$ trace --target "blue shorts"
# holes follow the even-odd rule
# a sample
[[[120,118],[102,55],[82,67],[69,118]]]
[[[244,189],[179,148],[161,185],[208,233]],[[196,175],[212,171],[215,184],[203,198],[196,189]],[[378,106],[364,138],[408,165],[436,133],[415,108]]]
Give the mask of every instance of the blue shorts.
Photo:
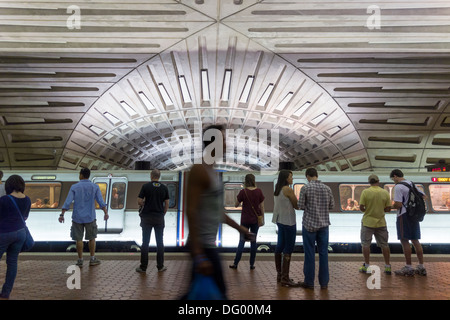
[[[403,214],[397,218],[396,224],[397,228],[397,232],[398,240],[403,240],[401,239],[410,240],[419,240],[421,237],[420,229],[420,225],[418,221],[415,221],[409,218],[407,214]]]

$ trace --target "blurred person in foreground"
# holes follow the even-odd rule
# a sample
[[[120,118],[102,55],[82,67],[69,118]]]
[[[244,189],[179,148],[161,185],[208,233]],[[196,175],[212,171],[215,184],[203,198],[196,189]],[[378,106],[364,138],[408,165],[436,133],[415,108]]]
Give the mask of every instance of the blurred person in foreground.
[[[225,223],[237,230],[249,241],[254,239],[254,235],[246,228],[238,224],[227,215],[225,214],[223,204],[223,185],[221,181],[219,173],[214,170],[214,163],[223,159],[223,152],[225,149],[225,128],[220,125],[212,125],[203,130],[203,151],[202,164],[194,164],[190,170],[187,185],[187,193],[186,197],[187,201],[186,213],[189,227],[189,234],[187,242],[193,262],[192,278],[191,283],[197,273],[204,275],[212,276],[214,281],[222,295],[223,299],[227,299],[226,288],[219,251],[216,244],[217,233],[220,224]],[[210,154],[206,154],[209,150]]]

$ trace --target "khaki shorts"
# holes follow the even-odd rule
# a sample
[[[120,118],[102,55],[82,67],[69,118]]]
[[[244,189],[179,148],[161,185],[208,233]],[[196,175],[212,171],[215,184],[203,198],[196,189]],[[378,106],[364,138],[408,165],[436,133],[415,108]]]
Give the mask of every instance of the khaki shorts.
[[[86,223],[82,224],[72,221],[71,234],[70,232],[72,240],[78,241],[82,241],[83,237],[84,231],[86,231],[85,236],[85,240],[91,240],[96,238],[97,236],[98,230],[96,222],[96,220],[94,220],[94,221],[90,223]]]
[[[368,227],[362,225],[361,230],[361,245],[364,246],[370,246],[372,241],[372,236],[375,235],[377,246],[382,248],[384,247],[388,247],[388,232],[387,227],[372,228]]]

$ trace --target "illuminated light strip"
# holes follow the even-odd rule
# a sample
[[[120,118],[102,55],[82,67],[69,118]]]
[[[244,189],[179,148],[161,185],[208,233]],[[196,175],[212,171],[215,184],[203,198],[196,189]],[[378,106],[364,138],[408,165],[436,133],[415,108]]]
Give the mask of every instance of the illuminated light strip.
[[[433,182],[450,182],[450,177],[432,177],[431,180]]]
[[[56,175],[47,175],[43,176],[39,175],[33,175],[31,178],[31,180],[56,180]]]
[[[156,110],[155,106],[153,104],[145,94],[144,92],[140,91],[138,92],[139,96],[143,102],[148,111],[155,110]]]
[[[223,84],[222,89],[221,100],[224,101],[228,101],[230,92],[231,82],[232,70],[230,69],[226,69],[225,71]]]
[[[103,115],[115,126],[119,125],[122,122],[119,119],[110,113],[108,112],[104,112]]]
[[[202,70],[201,71],[201,81],[202,99],[204,101],[210,101],[210,93],[208,77],[208,71],[204,69]]]
[[[283,111],[292,98],[294,94],[293,92],[289,92],[277,106],[275,109],[275,110],[279,111]]]
[[[254,76],[248,76],[243,90],[241,96],[239,100],[240,103],[247,103],[251,90],[254,80]]]
[[[306,102],[293,113],[294,116],[299,117],[302,115],[311,104],[311,103],[312,102],[308,101]]]
[[[274,88],[274,84],[272,83],[270,83],[265,90],[262,96],[258,102],[257,105],[264,107],[266,105],[269,98]]]
[[[170,97],[168,93],[165,88],[165,86],[161,83],[159,83],[158,86],[159,91],[166,107],[169,106],[173,106],[173,102]]]
[[[180,75],[178,78],[179,83],[181,90],[182,95],[184,103],[191,103],[192,101],[190,93],[187,85],[186,80],[184,75]]]
[[[121,106],[123,107],[127,114],[131,117],[137,116],[138,114],[128,103],[123,100],[121,101],[120,102]]]

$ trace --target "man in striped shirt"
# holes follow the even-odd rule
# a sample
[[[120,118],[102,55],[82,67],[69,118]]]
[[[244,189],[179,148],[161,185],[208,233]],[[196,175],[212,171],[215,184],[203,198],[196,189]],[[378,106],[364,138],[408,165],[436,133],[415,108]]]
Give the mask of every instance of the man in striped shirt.
[[[300,210],[304,210],[302,224],[302,229],[303,245],[305,254],[304,263],[304,273],[305,279],[300,285],[305,288],[314,288],[315,266],[315,243],[317,243],[319,256],[319,282],[322,289],[326,289],[329,281],[328,258],[328,253],[329,225],[330,225],[329,212],[334,206],[334,199],[330,188],[321,182],[318,178],[317,170],[313,168],[308,168],[305,173],[307,179],[309,183],[301,188],[298,204]]]

